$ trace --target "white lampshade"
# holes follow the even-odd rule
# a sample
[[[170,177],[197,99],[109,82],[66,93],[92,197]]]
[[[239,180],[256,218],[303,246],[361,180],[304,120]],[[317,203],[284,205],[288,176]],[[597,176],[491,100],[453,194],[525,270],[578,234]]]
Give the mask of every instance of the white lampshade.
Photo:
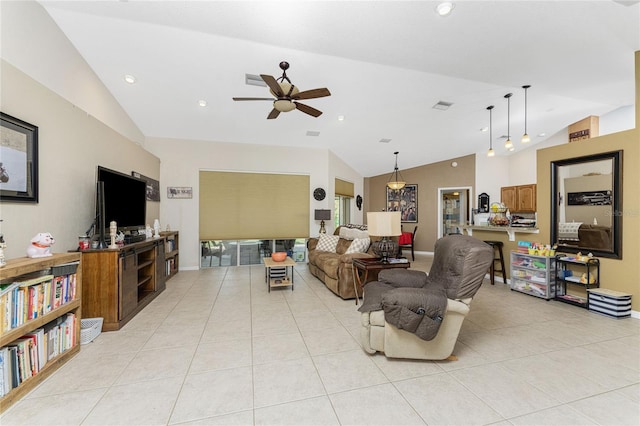
[[[367,229],[370,236],[397,236],[401,235],[401,217],[400,212],[367,212]]]

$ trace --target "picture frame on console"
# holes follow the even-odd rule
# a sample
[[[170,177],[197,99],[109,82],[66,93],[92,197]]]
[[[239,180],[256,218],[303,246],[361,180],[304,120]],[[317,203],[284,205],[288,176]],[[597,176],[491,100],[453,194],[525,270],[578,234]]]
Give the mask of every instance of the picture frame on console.
[[[401,214],[401,222],[406,223],[414,223],[418,222],[418,184],[406,184],[402,189],[394,190],[387,187],[386,188],[387,211],[399,211]]]
[[[34,125],[4,113],[0,112],[0,201],[13,202],[38,203],[38,127]]]

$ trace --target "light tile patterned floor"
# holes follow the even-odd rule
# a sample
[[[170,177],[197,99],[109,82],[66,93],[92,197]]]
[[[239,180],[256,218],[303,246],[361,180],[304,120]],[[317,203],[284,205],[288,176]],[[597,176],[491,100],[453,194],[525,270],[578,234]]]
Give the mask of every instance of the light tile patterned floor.
[[[168,282],[167,290],[120,331],[104,333],[0,418],[1,425],[175,425],[341,425],[447,425],[495,424],[504,425],[640,425],[640,321],[635,319],[616,320],[593,314],[579,308],[510,291],[506,285],[485,283],[474,300],[455,350],[458,362],[432,362],[386,359],[383,354],[367,355],[359,346],[359,314],[353,301],[344,301],[327,290],[322,283],[309,274],[306,263],[295,267],[295,290],[277,289],[268,294],[261,265],[181,272]],[[419,253],[412,269],[427,270],[432,257]]]

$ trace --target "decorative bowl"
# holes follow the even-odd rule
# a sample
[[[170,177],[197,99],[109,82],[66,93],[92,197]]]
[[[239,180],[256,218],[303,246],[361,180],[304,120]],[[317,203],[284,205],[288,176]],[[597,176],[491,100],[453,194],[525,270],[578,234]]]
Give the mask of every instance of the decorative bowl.
[[[271,256],[273,261],[280,262],[284,261],[286,259],[287,255],[287,253],[285,252],[273,252]]]

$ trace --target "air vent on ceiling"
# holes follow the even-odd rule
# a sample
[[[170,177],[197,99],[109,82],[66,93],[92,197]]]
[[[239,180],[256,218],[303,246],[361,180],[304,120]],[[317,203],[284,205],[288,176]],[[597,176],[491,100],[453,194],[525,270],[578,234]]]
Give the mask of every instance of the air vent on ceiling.
[[[381,138],[379,142],[382,143],[390,143],[391,141],[391,139],[385,138],[382,139]]]
[[[248,85],[252,85],[256,86],[267,87],[267,85],[262,79],[259,75],[245,74],[245,83]]]
[[[311,136],[315,137],[320,135],[320,132],[318,131],[307,131],[306,134],[307,136]]]
[[[434,105],[433,108],[435,109],[442,110],[446,110],[450,108],[453,104],[454,103],[444,101],[440,101]]]

